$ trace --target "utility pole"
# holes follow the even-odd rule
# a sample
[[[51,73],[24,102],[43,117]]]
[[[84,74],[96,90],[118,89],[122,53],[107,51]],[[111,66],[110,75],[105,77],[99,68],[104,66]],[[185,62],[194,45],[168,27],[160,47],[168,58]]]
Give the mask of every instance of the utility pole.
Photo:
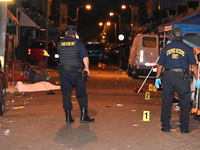
[[[49,19],[50,7],[49,9],[50,5],[50,1],[52,0],[46,0],[46,23],[45,38],[45,49],[48,53],[48,47],[49,33]],[[48,65],[48,59],[45,55],[44,57],[44,67],[46,68]]]
[[[46,0],[46,24],[45,37],[45,50],[48,51],[48,43],[49,29],[49,6],[50,2],[49,4],[50,0]]]
[[[0,57],[1,69],[4,73],[4,62],[5,52],[6,36],[7,19],[7,2],[0,2]]]

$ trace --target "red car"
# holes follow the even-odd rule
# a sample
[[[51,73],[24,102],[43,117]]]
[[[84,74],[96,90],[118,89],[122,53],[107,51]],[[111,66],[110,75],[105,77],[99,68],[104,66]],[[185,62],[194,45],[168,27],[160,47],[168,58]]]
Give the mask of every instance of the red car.
[[[44,56],[49,56],[47,57],[51,56],[49,54],[49,50],[45,50],[45,40],[37,40],[33,42],[32,42],[31,46],[28,50],[29,59],[30,63],[37,63],[42,60]],[[48,49],[56,48],[56,45],[54,41],[50,40],[49,42],[48,40]]]

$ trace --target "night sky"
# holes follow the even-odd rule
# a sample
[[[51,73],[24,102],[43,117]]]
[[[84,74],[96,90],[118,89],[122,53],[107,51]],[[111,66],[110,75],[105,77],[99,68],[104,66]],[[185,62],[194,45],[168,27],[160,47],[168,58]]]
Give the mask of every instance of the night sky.
[[[130,16],[131,14],[130,9],[128,6],[127,10],[121,10],[121,5],[123,4],[137,6],[142,10],[144,10],[145,6],[145,2],[149,0],[83,0],[60,0],[64,3],[68,3],[68,14],[71,18],[75,18],[76,10],[76,8],[83,5],[89,4],[93,5],[91,10],[86,10],[82,7],[79,11],[79,13],[78,30],[81,36],[89,38],[95,38],[98,36],[102,29],[98,26],[98,22],[103,21],[101,22],[111,21],[115,22],[119,21],[117,16],[113,17],[111,17],[107,14],[112,11],[117,13],[121,15],[122,21],[122,23],[130,23]],[[75,22],[71,21],[72,20],[68,19],[68,24],[74,24],[75,26]],[[142,11],[144,14],[145,15],[145,11]],[[146,17],[141,17],[144,18]]]

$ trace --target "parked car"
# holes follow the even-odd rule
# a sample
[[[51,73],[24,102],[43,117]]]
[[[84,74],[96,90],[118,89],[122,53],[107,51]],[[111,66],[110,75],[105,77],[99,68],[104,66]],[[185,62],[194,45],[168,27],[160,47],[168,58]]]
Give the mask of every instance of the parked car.
[[[87,42],[85,45],[86,48],[88,52],[88,56],[89,58],[93,58],[101,61],[103,59],[104,55],[105,48],[104,47],[101,43],[97,42]]]
[[[53,66],[57,66],[59,62],[59,55],[57,51],[57,47],[51,47],[53,48],[49,48],[48,52],[50,56],[48,58],[48,65]]]
[[[0,116],[4,114],[6,103],[6,81],[4,73],[0,71]]]
[[[112,44],[108,46],[107,46],[106,50],[106,54],[105,55],[114,63],[118,65],[119,65],[120,69],[125,70],[127,69],[129,54],[130,56],[130,45],[126,44]]]
[[[119,44],[111,44],[107,45],[106,49],[105,54],[110,60],[116,64],[119,64]]]
[[[56,43],[54,41],[50,40],[48,42],[48,50],[45,50],[45,40],[37,40],[32,42],[30,48],[28,50],[29,62],[32,64],[37,64],[41,61],[42,61],[45,56],[50,58],[50,62],[54,61],[56,62],[58,58],[57,59],[58,55],[56,55],[57,50],[56,47]]]

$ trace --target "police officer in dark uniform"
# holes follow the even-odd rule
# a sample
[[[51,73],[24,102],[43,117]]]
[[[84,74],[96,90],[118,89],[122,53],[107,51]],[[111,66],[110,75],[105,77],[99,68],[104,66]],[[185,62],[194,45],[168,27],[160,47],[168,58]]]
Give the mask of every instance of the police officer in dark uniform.
[[[191,97],[190,82],[189,69],[193,69],[194,75],[196,79],[196,87],[200,89],[200,81],[198,78],[198,71],[195,58],[193,49],[188,45],[185,44],[182,40],[182,32],[180,28],[176,28],[172,30],[173,40],[172,42],[168,44],[162,49],[158,63],[155,84],[158,89],[161,83],[161,79],[160,78],[162,70],[164,67],[164,71],[162,81],[162,98],[161,121],[161,127],[162,125],[161,131],[166,132],[170,132],[171,127],[170,122],[171,116],[171,112],[173,101],[174,94],[176,91],[179,96],[180,104],[180,129],[181,133],[189,133],[189,114],[191,107]]]
[[[71,111],[73,107],[71,101],[72,89],[75,88],[76,92],[76,96],[78,100],[81,111],[81,116],[80,121],[81,123],[88,122],[94,122],[94,119],[92,119],[88,116],[87,112],[88,104],[88,98],[86,90],[86,85],[84,81],[82,79],[82,74],[83,68],[88,74],[89,72],[89,60],[85,46],[81,41],[76,38],[76,27],[74,26],[68,26],[66,30],[66,37],[59,41],[57,48],[59,55],[60,56],[58,70],[60,77],[61,84],[61,88],[63,95],[63,107],[65,111],[66,115],[66,121],[71,123],[75,121],[74,120],[71,114]]]

